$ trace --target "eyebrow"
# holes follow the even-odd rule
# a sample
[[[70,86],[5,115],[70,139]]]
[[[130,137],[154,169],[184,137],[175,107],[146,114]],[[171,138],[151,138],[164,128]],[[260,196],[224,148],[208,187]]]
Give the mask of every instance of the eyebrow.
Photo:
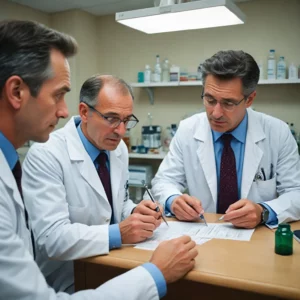
[[[62,92],[66,92],[66,93],[71,91],[71,88],[67,86],[64,86],[55,91],[55,93]]]
[[[221,101],[234,102],[238,102],[239,100],[228,98],[221,98]],[[204,96],[208,96],[214,99],[215,100],[216,100],[211,94],[207,93],[205,93]]]
[[[107,115],[119,117],[121,116],[115,112],[104,112],[106,113],[102,113],[107,116]],[[128,118],[133,116],[133,114],[131,114],[127,116],[124,118]]]

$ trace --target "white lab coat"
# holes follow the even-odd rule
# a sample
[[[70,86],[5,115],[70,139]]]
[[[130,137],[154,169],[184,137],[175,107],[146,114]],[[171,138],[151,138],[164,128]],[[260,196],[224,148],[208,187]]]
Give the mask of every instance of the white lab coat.
[[[72,260],[80,258],[109,253],[109,243],[108,228],[111,217],[111,208],[100,179],[93,163],[85,149],[78,134],[76,126],[80,121],[79,117],[73,117],[63,128],[52,133],[49,140],[43,144],[36,143],[30,148],[23,165],[23,177],[22,182],[25,204],[28,212],[36,243],[36,260],[49,285],[57,291],[64,291],[74,282],[73,265]],[[128,197],[127,185],[128,175],[128,152],[123,140],[115,150],[110,152],[110,168],[114,215],[115,223],[119,223],[124,218],[130,215],[135,205]]]
[[[287,126],[283,121],[261,113],[248,109],[248,126],[245,149],[241,187],[241,198],[246,198],[257,203],[267,201],[268,205],[276,212],[279,222],[296,220],[300,220],[300,165],[297,145]],[[204,210],[212,213],[216,212],[217,200],[217,182],[216,167],[212,134],[206,113],[200,113],[182,121],[176,134],[171,143],[170,150],[160,166],[159,170],[152,182],[152,191],[155,198],[163,205],[170,195],[181,194],[187,187],[190,195],[194,196],[201,200]],[[266,174],[266,181],[254,180],[256,174],[260,171],[263,167]],[[274,167],[271,179],[271,163]]]
[[[0,300],[50,300],[59,299],[64,300],[68,299],[75,300],[104,300],[125,299],[132,300],[149,299],[153,300],[159,298],[155,282],[150,274],[145,268],[141,267],[136,268],[116,278],[109,281],[95,290],[90,290],[79,292],[71,296],[65,293],[60,293],[56,294],[54,290],[48,287],[45,279],[33,259],[32,254],[30,235],[25,223],[24,208],[15,180],[4,156],[0,149],[0,252]]]

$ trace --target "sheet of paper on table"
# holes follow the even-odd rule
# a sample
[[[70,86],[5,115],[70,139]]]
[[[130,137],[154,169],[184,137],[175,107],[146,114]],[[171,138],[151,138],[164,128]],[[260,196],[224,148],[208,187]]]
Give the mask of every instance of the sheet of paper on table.
[[[226,223],[208,223],[208,226],[206,226],[202,223],[178,222],[168,222],[169,228],[165,223],[161,224],[159,228],[155,230],[153,237],[149,239],[144,242],[138,243],[135,248],[143,249],[148,250],[155,250],[159,243],[163,241],[175,238],[183,235],[187,235],[191,237],[196,243],[196,244],[200,245],[214,238],[221,239],[229,239],[243,241],[250,241],[252,235],[255,229],[243,229],[235,228],[232,224]]]

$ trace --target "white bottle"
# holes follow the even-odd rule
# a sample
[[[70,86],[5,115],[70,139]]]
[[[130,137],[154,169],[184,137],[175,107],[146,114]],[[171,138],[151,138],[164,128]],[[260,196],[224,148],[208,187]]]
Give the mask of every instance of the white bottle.
[[[288,79],[292,80],[296,80],[297,78],[297,69],[294,63],[291,63],[289,67],[289,77]]]
[[[269,53],[268,59],[267,78],[268,79],[276,79],[276,63],[275,54],[275,50],[271,49]]]
[[[173,65],[172,65],[170,69],[170,81],[174,81],[172,82],[176,81],[179,82],[180,78],[180,70],[179,66]]]
[[[162,65],[162,81],[165,82],[169,82],[170,80],[169,64],[169,63],[168,59],[165,59]]]
[[[150,83],[151,81],[151,69],[149,65],[147,65],[145,66],[144,75],[144,83]]]
[[[283,56],[280,56],[280,58],[277,64],[277,79],[286,79],[286,64]]]
[[[160,63],[160,56],[158,55],[156,55],[156,62],[154,70],[154,82],[161,82],[161,75],[162,71]]]

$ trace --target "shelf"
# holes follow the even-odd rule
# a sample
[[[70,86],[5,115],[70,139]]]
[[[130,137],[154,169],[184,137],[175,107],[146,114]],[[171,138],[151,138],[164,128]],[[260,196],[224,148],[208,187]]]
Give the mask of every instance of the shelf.
[[[129,153],[129,158],[146,159],[156,159],[163,160],[166,155],[166,153],[154,154],[147,154],[133,153]]]
[[[131,83],[131,87],[140,88],[145,88],[145,89],[148,94],[149,99],[151,104],[153,105],[154,103],[154,92],[153,88],[156,87],[170,87],[191,86],[203,86],[202,81],[183,81],[179,82],[161,82],[155,83],[157,82],[145,83]],[[258,82],[259,85],[266,85],[271,84],[269,85],[284,84],[300,84],[300,79],[291,80],[287,79],[278,80],[280,79],[271,80],[263,79]]]

